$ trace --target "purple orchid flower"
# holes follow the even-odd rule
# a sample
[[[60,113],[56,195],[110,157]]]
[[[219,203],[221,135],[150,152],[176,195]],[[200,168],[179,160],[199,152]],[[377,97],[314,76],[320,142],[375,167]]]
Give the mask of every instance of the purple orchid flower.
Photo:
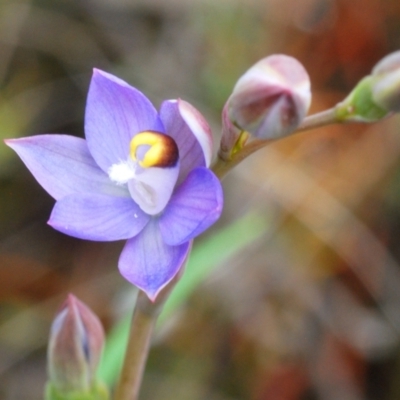
[[[145,291],[150,299],[154,300],[162,288],[178,273],[188,256],[192,239],[210,227],[219,217],[222,211],[223,197],[221,185],[218,179],[208,168],[212,153],[212,136],[208,124],[198,111],[187,102],[180,100],[169,100],[162,102],[159,114],[149,100],[139,91],[112,75],[95,69],[89,89],[85,118],[85,130],[86,140],[68,135],[49,134],[6,141],[7,145],[14,149],[39,183],[56,201],[48,223],[57,230],[78,238],[97,241],[127,240],[119,260],[119,270],[128,281]]]

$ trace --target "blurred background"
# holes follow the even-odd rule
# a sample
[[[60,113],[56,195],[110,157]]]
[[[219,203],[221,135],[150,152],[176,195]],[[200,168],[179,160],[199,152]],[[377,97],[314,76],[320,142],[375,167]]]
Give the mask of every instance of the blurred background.
[[[322,128],[275,142],[242,163],[224,179],[225,207],[222,219],[196,242],[193,259],[178,290],[178,297],[158,326],[140,398],[150,400],[322,400],[400,400],[400,117],[396,116],[372,125],[355,124]],[[394,0],[69,0],[2,0],[0,4],[0,135],[1,139],[44,133],[68,133],[82,137],[85,100],[93,66],[111,72],[143,91],[158,106],[163,99],[180,97],[194,104],[210,121],[218,148],[221,109],[238,77],[257,60],[273,53],[288,53],[303,63],[311,77],[313,90],[312,113],[336,104],[385,54],[400,49],[400,1]],[[132,309],[133,290],[118,274],[116,265],[123,243],[93,243],[66,237],[45,225],[54,203],[10,149],[0,142],[0,400],[41,400],[46,377],[46,344],[51,320],[68,292],[73,292],[99,315],[108,333],[120,344],[114,326]],[[108,381],[114,366],[110,360],[103,371]],[[107,357],[117,352],[115,345],[107,349]]]

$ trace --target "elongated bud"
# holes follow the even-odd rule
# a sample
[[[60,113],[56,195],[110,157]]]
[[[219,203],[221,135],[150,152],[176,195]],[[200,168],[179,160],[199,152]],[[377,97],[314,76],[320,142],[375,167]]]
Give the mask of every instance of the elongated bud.
[[[227,102],[227,115],[230,122],[241,130],[246,131],[261,139],[274,139],[287,135],[296,129],[306,115],[310,105],[311,100],[310,79],[304,67],[294,58],[284,55],[273,55],[259,61],[244,74],[237,82],[230,97]],[[224,131],[233,135],[233,129],[228,126],[224,126]]]
[[[372,95],[375,102],[377,104],[388,111],[396,112],[400,112],[400,51],[396,51],[383,58],[373,69],[372,74],[374,81],[372,89]]]
[[[49,380],[46,390],[46,399],[84,399],[88,398],[108,399],[107,392],[103,386],[96,381],[95,373],[100,360],[104,339],[104,331],[98,318],[86,305],[70,294],[62,306],[52,324],[48,348],[48,368]]]

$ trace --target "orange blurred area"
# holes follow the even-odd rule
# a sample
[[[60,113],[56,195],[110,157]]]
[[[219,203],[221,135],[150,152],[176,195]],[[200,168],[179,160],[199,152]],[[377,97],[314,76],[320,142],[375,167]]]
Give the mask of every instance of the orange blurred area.
[[[221,221],[206,234],[208,238],[251,210],[259,212],[269,224],[268,233],[232,259],[217,268],[156,335],[143,386],[141,399],[186,400],[330,400],[399,399],[400,279],[400,116],[396,115],[374,124],[352,124],[328,126],[273,142],[237,167],[224,179],[225,211]],[[210,121],[218,148],[221,109],[240,75],[260,58],[277,52],[292,55],[302,62],[310,74],[313,91],[311,114],[334,106],[385,55],[400,48],[400,2],[396,0],[224,0],[215,2],[175,0],[82,0],[3,0],[0,4],[0,135],[2,139],[45,133],[67,133],[82,137],[86,94],[94,66],[117,75],[145,93],[158,106],[163,99],[180,97],[194,104]],[[91,243],[64,236],[46,225],[53,203],[11,150],[0,142],[0,400],[42,399],[46,375],[46,343],[51,320],[68,292],[72,292],[99,314],[107,332],[129,308],[132,290],[118,273],[116,266],[122,243]]]

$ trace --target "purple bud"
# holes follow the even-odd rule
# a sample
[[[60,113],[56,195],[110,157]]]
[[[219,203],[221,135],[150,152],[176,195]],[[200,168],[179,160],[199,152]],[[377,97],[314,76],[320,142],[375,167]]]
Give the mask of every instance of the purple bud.
[[[238,128],[248,132],[261,139],[274,139],[287,135],[296,129],[306,115],[310,105],[311,100],[310,79],[304,67],[294,58],[284,55],[273,55],[259,61],[244,74],[237,82],[230,97],[227,102],[227,113],[230,121]],[[232,129],[225,127],[224,131],[232,133]]]
[[[83,303],[70,293],[55,318],[51,328],[48,350],[48,364],[49,380],[54,387],[61,393],[92,390],[95,384],[95,372],[99,362],[104,341],[104,332],[101,324],[97,316]]]
[[[400,112],[400,51],[395,52],[390,54],[383,58],[374,68],[372,72],[373,83],[372,88],[372,96],[375,103],[389,112]]]

